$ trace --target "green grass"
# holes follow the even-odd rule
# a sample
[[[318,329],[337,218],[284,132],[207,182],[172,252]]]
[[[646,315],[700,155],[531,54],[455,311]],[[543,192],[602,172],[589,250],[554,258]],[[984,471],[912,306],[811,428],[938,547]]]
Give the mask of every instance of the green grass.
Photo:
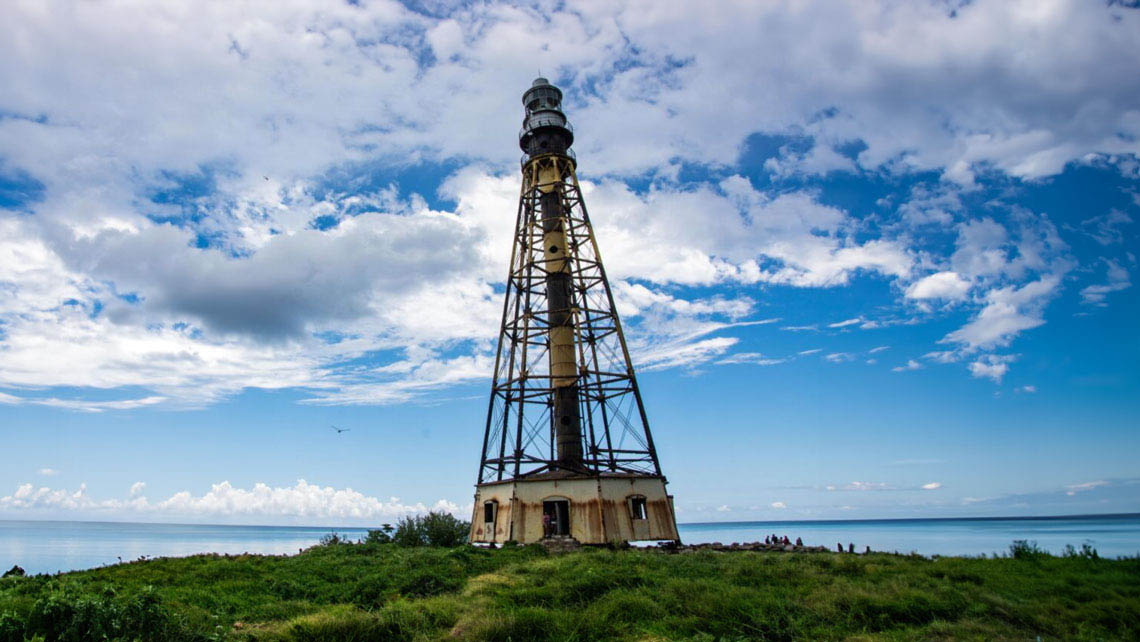
[[[593,550],[553,557],[534,547],[495,550],[340,544],[316,547],[296,556],[203,556],[132,563],[51,577],[6,578],[0,581],[0,642],[22,642],[38,636],[45,640],[251,640],[266,641],[473,640],[880,640],[999,639],[1140,640],[1140,559],[1108,560],[1040,555],[1017,558],[922,558],[918,556],[701,552],[670,555],[657,552]]]

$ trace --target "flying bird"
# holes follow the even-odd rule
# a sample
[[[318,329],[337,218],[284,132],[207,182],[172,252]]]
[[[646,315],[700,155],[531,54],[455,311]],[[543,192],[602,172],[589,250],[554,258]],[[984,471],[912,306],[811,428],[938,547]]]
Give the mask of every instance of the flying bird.
[[[334,425],[330,427],[333,429],[339,434],[346,432],[352,430],[350,429],[343,429],[339,428]]]

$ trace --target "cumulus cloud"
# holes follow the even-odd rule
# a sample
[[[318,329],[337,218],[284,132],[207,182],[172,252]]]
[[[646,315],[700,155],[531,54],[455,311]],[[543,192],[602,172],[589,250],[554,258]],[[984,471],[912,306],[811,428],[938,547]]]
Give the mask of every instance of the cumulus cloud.
[[[58,474],[58,471],[52,468],[45,467],[38,470],[38,474],[42,476],[54,476]]]
[[[969,282],[953,271],[945,271],[926,276],[912,284],[906,289],[905,296],[910,299],[941,299],[953,301],[964,299],[970,287]]]
[[[959,194],[973,185],[979,168],[1022,179],[1044,178],[1087,156],[1126,158],[1140,152],[1139,90],[1131,80],[1140,14],[1112,4],[978,1],[948,11],[944,3],[803,2],[657,8],[643,1],[546,8],[482,3],[438,15],[393,1],[329,4],[300,0],[261,8],[218,2],[13,5],[0,28],[0,140],[5,166],[39,184],[35,195],[0,214],[0,386],[0,403],[41,405],[89,412],[210,403],[248,387],[306,389],[312,403],[392,403],[485,377],[517,197],[517,92],[540,65],[566,89],[568,111],[582,126],[576,145],[602,254],[628,313],[631,339],[649,368],[690,367],[726,357],[737,339],[714,334],[744,320],[753,303],[748,294],[709,298],[700,288],[841,287],[862,276],[896,283],[913,302],[944,300],[981,306],[977,318],[945,339],[971,352],[1006,345],[1019,333],[1044,323],[1044,308],[1064,273],[1055,232],[1032,215],[968,220]],[[952,257],[930,257],[890,224],[876,231],[808,189],[760,189],[733,167],[752,135],[791,139],[768,164],[774,179],[839,172],[940,173],[939,187],[914,187],[896,214],[910,226],[942,224],[959,235]],[[437,204],[376,177],[410,167],[445,175]],[[1082,226],[1100,243],[1119,244],[1127,215],[1111,212]],[[683,163],[716,169],[715,179],[685,182],[677,178]],[[53,393],[60,385],[104,392],[87,399]],[[1082,291],[1094,305],[1119,284]]]
[[[984,298],[985,305],[972,321],[961,328],[946,335],[941,341],[945,343],[956,343],[971,351],[1009,345],[1013,338],[1023,331],[1037,327],[1045,323],[1043,314],[1045,305],[1055,294],[1061,282],[1060,275],[1048,275],[1022,286],[1007,286],[989,291]]]
[[[942,484],[939,482],[931,482],[921,486],[921,490],[936,490],[942,487]]]
[[[770,507],[774,509],[786,509],[788,505],[784,502],[780,501],[775,501],[770,504]]]
[[[302,522],[310,524],[341,521],[368,522],[435,510],[460,514],[461,507],[445,499],[430,505],[421,503],[405,503],[394,497],[384,500],[363,494],[350,488],[338,489],[298,480],[293,487],[274,487],[259,482],[248,489],[233,486],[228,480],[213,485],[199,496],[187,491],[178,492],[165,499],[152,501],[144,495],[146,484],[140,481],[131,486],[128,497],[120,499],[96,499],[90,496],[85,483],[74,491],[22,484],[10,495],[0,496],[0,511],[15,514],[29,513],[63,515],[112,516],[119,518],[138,518],[142,517],[190,519],[197,521],[213,519],[263,519],[275,522]]]
[[[1009,369],[1009,363],[1015,360],[1015,357],[1011,355],[984,355],[969,364],[969,369],[973,377],[980,378],[988,378],[996,383],[1000,383]]]

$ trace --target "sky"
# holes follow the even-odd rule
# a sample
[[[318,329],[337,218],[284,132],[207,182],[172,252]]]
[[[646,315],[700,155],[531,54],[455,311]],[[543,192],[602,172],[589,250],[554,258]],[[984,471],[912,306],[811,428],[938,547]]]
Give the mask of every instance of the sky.
[[[13,0],[0,7],[0,461],[0,518],[335,525],[378,524],[430,508],[470,514],[519,187],[520,94],[540,72],[563,89],[585,198],[627,334],[657,448],[681,522],[1140,513],[1140,341],[1137,337],[1137,222],[1140,217],[1140,8],[1122,0],[1011,0],[511,3],[281,0],[267,3]]]

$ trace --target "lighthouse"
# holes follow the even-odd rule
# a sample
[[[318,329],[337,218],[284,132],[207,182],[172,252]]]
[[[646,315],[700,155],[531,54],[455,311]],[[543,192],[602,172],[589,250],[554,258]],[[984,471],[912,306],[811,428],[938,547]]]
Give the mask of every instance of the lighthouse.
[[[667,490],[628,348],[576,174],[577,160],[572,148],[575,133],[562,108],[562,91],[540,76],[523,95],[524,117],[518,140],[522,150],[520,195],[477,481],[470,540],[479,543],[558,541],[598,544],[651,540],[679,541],[672,500]]]

